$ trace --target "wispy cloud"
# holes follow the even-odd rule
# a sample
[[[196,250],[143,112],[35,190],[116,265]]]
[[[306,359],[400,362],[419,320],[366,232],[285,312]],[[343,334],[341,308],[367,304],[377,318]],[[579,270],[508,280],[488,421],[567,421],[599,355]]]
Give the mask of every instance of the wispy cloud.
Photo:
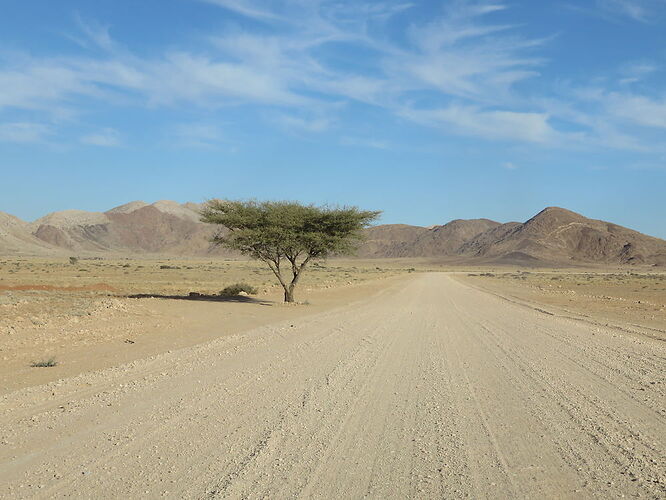
[[[595,112],[581,115],[581,120],[593,116],[595,120],[603,119],[607,124],[616,125],[623,124],[654,128],[666,128],[666,93],[649,96],[632,92],[625,89],[619,90],[608,90],[602,87],[580,87],[574,91],[575,98],[589,107],[591,105],[596,106]]]
[[[660,0],[655,1],[645,0],[597,0],[597,5],[602,9],[609,12],[626,16],[634,20],[644,22],[648,20],[653,8]]]
[[[107,128],[81,137],[80,141],[84,144],[103,147],[116,147],[122,144],[120,133],[116,130],[111,128]]]
[[[619,85],[628,85],[640,82],[651,75],[658,71],[659,68],[654,64],[647,62],[633,62],[623,66],[620,70],[621,77],[619,81]]]
[[[283,21],[287,19],[273,12],[269,9],[265,9],[261,2],[256,2],[248,0],[201,0],[201,1],[222,7],[228,10],[244,16],[256,19],[274,21],[278,20]]]
[[[223,129],[220,125],[209,123],[182,123],[171,127],[169,135],[172,144],[178,147],[201,149],[216,149],[227,142],[226,135]]]
[[[447,128],[467,135],[489,139],[501,139],[532,143],[551,144],[558,140],[560,134],[549,123],[549,115],[542,113],[517,112],[513,111],[501,110],[488,111],[475,106],[453,104],[445,108],[433,109],[403,109],[403,116],[413,120],[428,123],[438,123]]]
[[[0,142],[21,143],[37,143],[45,141],[52,132],[52,129],[46,125],[37,123],[21,122],[13,122],[11,123],[0,123]]]
[[[577,3],[564,4],[565,6],[574,11],[582,13],[586,15],[600,18],[615,22],[624,21],[637,22],[649,24],[653,23],[658,19],[662,17],[666,11],[666,2],[663,0],[597,0],[586,5],[581,5],[581,2]]]
[[[649,28],[659,26],[666,18],[666,0],[596,0],[593,2],[574,2],[569,0],[569,3],[561,4],[564,8],[581,15],[602,20],[617,26],[622,25],[626,27],[636,23],[642,24]]]
[[[120,48],[110,35],[109,31],[110,27],[98,24],[97,22],[84,20],[79,13],[75,13],[75,19],[77,24],[85,37],[69,37],[88,49],[91,47],[91,44],[103,50],[110,51],[116,51]]]
[[[176,47],[148,56],[135,53],[114,40],[110,27],[76,18],[80,31],[77,35],[89,49],[77,56],[45,57],[0,52],[0,111],[41,113],[45,123],[54,117],[74,117],[94,103],[113,103],[146,108],[192,107],[208,112],[231,106],[254,106],[271,111],[258,114],[281,128],[313,133],[325,131],[337,120],[336,114],[346,102],[368,105],[414,122],[450,133],[486,139],[561,147],[581,147],[583,143],[636,150],[650,148],[633,134],[633,127],[663,128],[666,123],[666,97],[641,94],[633,84],[655,72],[655,66],[645,61],[621,68],[615,88],[594,88],[569,83],[570,91],[551,97],[527,94],[522,85],[537,78],[548,61],[539,53],[554,39],[521,37],[519,27],[495,20],[509,7],[500,1],[456,1],[426,22],[404,26],[400,37],[388,36],[388,21],[413,7],[412,3],[313,1],[200,0],[262,24],[261,29],[250,29],[242,22],[203,37],[207,44],[196,49]],[[183,144],[208,148],[222,137],[221,131],[206,123],[173,130]],[[658,0],[599,0],[598,7],[640,20],[648,14]],[[118,132],[93,130],[80,139],[87,144],[110,146],[120,143]],[[39,130],[13,128],[15,137],[39,137]],[[344,51],[332,52],[331,47],[345,47]],[[359,65],[358,51],[366,55]],[[6,125],[4,137],[12,135]]]
[[[280,125],[292,130],[296,130],[316,133],[319,132],[323,132],[329,129],[331,123],[330,119],[323,117],[307,118],[291,115],[283,114],[276,117],[275,121]]]
[[[609,114],[645,127],[651,127],[666,128],[666,96],[657,99],[653,99],[642,95],[626,94],[612,92],[603,96],[605,106]]]
[[[68,96],[88,96],[98,92],[90,79],[85,77],[81,71],[64,62],[54,59],[38,59],[27,56],[17,57],[4,57],[0,71],[0,108],[13,108],[35,110],[59,110],[65,106],[64,102]]]

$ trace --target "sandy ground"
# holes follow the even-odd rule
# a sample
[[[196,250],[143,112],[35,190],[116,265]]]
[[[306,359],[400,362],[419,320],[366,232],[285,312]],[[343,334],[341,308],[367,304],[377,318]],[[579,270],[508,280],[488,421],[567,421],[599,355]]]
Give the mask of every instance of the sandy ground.
[[[482,291],[443,274],[414,274],[386,282],[384,287],[344,305],[114,367],[16,391],[0,398],[0,495],[6,498],[42,497],[170,498],[618,498],[624,496],[659,498],[666,496],[666,403],[664,373],[666,346],[662,340],[549,314]]]
[[[53,289],[72,292],[77,290],[115,295],[153,293],[172,295],[186,295],[191,292],[207,294],[215,294],[228,285],[240,282],[248,283],[258,288],[261,293],[268,293],[279,288],[276,279],[266,265],[258,261],[217,258],[206,259],[200,258],[181,259],[150,257],[132,258],[94,257],[82,258],[73,264],[66,258],[0,257],[0,292],[13,292],[13,288]],[[372,260],[331,259],[325,262],[312,262],[299,283],[300,290],[333,288],[342,284],[353,284],[401,273],[413,265],[411,260],[392,259]]]
[[[507,298],[537,304],[546,310],[596,323],[639,331],[662,339],[666,338],[666,273],[647,269],[637,270],[625,268],[621,270],[548,270],[530,271],[510,270],[478,271],[469,273],[457,272],[456,277],[482,289],[497,293]]]
[[[306,303],[295,307],[282,306],[282,292],[269,271],[257,262],[237,260],[99,259],[80,260],[72,266],[67,258],[0,258],[0,393],[94,370],[113,366],[170,350],[190,346],[273,322],[321,312],[342,303],[351,302],[374,292],[378,281],[405,274],[404,262],[373,262],[335,260],[308,268],[296,295],[297,300]],[[257,297],[223,298],[216,295],[220,289],[236,282],[246,282],[260,289]],[[54,358],[58,365],[47,370],[32,368],[31,363]],[[157,295],[157,298],[129,298],[137,294]],[[191,292],[204,295],[189,298]]]

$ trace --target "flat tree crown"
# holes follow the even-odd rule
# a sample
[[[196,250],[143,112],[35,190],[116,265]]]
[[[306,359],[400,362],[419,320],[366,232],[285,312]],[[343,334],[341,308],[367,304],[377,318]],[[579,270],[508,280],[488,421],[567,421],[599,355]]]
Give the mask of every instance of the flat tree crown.
[[[223,229],[213,238],[214,242],[264,261],[279,280],[285,292],[285,301],[293,302],[293,292],[302,272],[310,260],[351,253],[362,238],[362,230],[379,216],[379,211],[363,211],[355,207],[320,207],[285,201],[232,201],[210,200],[201,212],[203,222],[220,225]],[[291,280],[287,279],[282,272],[285,263],[291,270]]]
[[[311,258],[322,258],[337,254],[346,254],[353,250],[362,237],[361,230],[369,225],[381,213],[376,211],[362,211],[355,207],[329,208],[282,201],[230,201],[212,200],[207,203],[202,213],[202,221],[223,226],[230,232],[216,236],[215,241],[229,247],[259,258],[270,257],[277,253],[282,254],[287,258],[307,255]]]

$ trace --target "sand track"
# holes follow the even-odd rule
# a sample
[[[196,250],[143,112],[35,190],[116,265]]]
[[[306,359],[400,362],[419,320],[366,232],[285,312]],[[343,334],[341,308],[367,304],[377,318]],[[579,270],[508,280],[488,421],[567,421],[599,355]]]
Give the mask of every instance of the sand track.
[[[539,313],[467,286],[442,274],[415,275],[364,301],[299,320],[268,326],[192,348],[183,349],[118,367],[8,394],[0,400],[0,495],[9,498],[72,496],[118,498],[142,497],[235,498],[407,498],[615,498],[623,495],[662,499],[666,494],[666,404],[664,374],[666,347],[663,342]]]

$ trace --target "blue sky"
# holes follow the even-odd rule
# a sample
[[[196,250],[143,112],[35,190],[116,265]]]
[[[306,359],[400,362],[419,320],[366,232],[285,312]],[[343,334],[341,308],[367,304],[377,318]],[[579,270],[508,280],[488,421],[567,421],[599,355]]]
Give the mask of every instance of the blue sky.
[[[4,0],[0,20],[0,209],[30,220],[51,211],[73,208],[101,211],[135,199],[197,201],[213,198],[297,199],[304,202],[350,204],[384,211],[383,222],[431,225],[457,218],[489,217],[501,221],[524,220],[546,206],[557,205],[666,238],[666,0],[439,1],[215,0]]]

